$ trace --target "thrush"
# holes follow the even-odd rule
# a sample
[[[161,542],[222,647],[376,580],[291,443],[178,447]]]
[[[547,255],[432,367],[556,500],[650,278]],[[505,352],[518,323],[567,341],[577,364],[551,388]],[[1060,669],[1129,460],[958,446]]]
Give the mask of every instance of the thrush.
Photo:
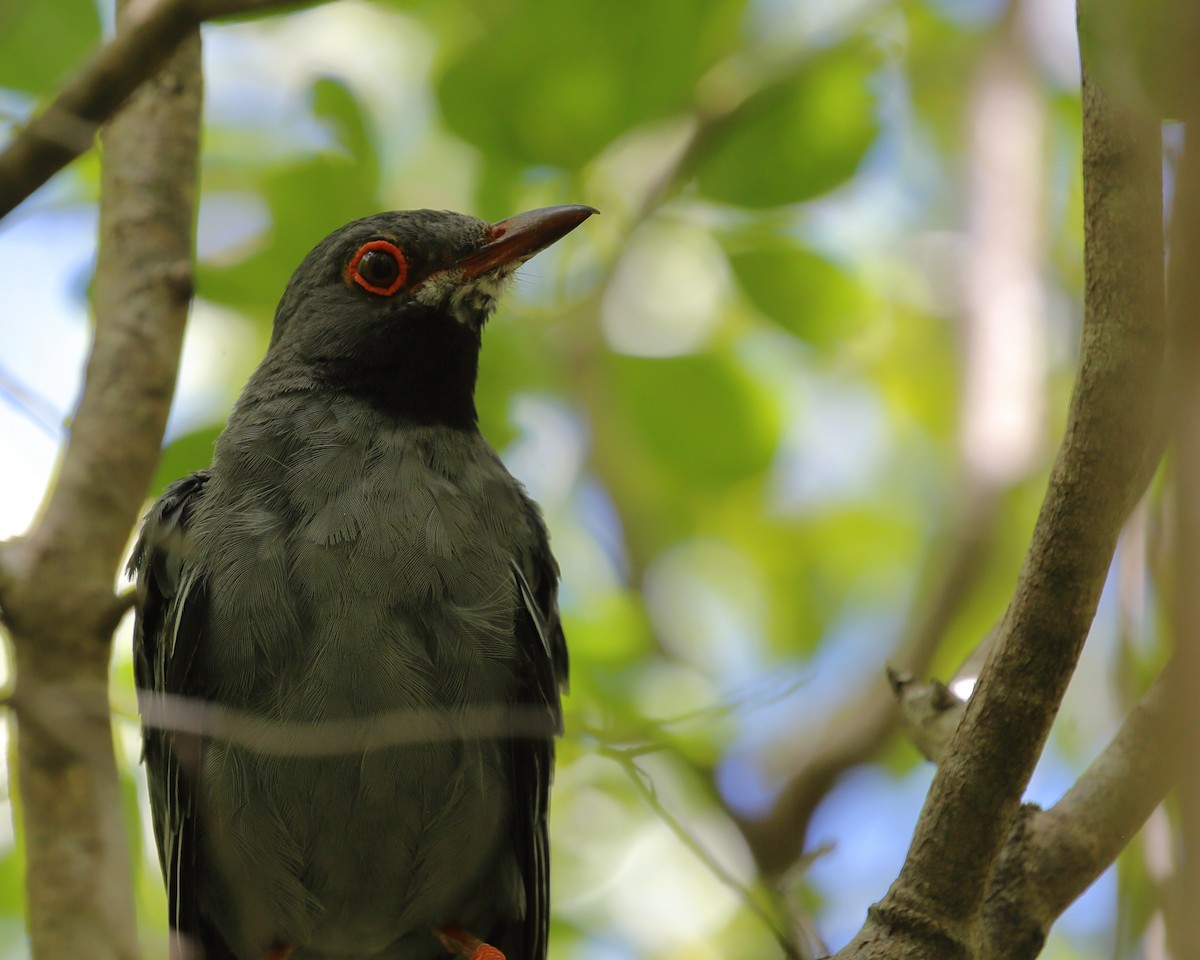
[[[548,925],[548,795],[568,664],[557,608],[558,569],[540,511],[478,431],[474,396],[482,329],[518,266],[596,213],[588,206],[537,209],[493,224],[458,213],[425,210],[384,213],[350,223],[318,244],[295,271],[277,307],[269,348],[238,399],[208,467],[172,484],[148,512],[130,564],[141,594],[133,647],[152,817],[167,889],[173,958],[187,960],[432,960],[454,951],[482,960],[545,960]]]

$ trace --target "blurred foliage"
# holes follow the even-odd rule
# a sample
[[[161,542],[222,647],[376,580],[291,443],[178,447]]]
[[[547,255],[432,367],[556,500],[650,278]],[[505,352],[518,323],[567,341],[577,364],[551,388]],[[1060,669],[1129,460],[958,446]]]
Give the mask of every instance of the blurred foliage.
[[[692,106],[695,85],[714,64],[737,50],[741,0],[660,0],[654,3],[620,0],[607,4],[564,4],[555,0],[528,0],[520,4],[489,2],[464,5],[477,22],[476,36],[444,70],[437,82],[436,93],[448,127],[490,155],[521,165],[579,169],[617,138],[642,123],[683,114]]]
[[[875,102],[867,80],[874,75],[878,58],[858,41],[804,60],[801,66],[763,84],[707,132],[694,167],[698,187],[709,199],[758,209],[802,202],[823,193],[848,180],[877,134]]]
[[[49,95],[100,39],[100,17],[96,5],[90,0],[64,0],[46,3],[41,0],[7,0],[0,8],[0,87],[39,97]]]
[[[308,248],[342,222],[380,209],[446,205],[494,218],[548,203],[591,203],[604,213],[529,265],[486,335],[478,402],[484,431],[545,507],[564,572],[563,605],[574,674],[553,810],[556,957],[778,956],[764,913],[805,911],[837,947],[895,875],[930,771],[909,745],[895,740],[818,812],[812,842],[832,849],[778,890],[764,891],[728,811],[762,814],[840,702],[879,676],[947,560],[969,482],[960,449],[965,345],[961,278],[972,199],[971,98],[980,62],[1013,28],[1005,3],[958,0],[662,0],[572,4],[554,0],[349,0],[301,13],[207,29],[208,90],[195,337],[215,336],[206,318],[219,307],[262,350],[280,290]],[[1036,322],[1048,359],[1030,358],[1045,405],[1029,428],[1039,437],[1024,466],[993,490],[991,535],[977,546],[978,577],[960,601],[934,664],[948,678],[1001,615],[1033,522],[1071,375],[1081,280],[1078,93],[1058,64],[1073,41],[1034,17],[1019,38],[1044,123],[1037,274],[1046,308]],[[44,96],[99,38],[100,18],[90,0],[11,0],[0,7],[0,102],[19,112]],[[114,695],[147,956],[163,956],[165,913],[151,839],[133,790],[142,789],[126,640],[114,663]],[[186,424],[170,436],[153,490],[205,464],[249,362],[240,356],[205,368],[205,385],[179,397]],[[1092,905],[1046,950],[1049,957],[1111,956],[1113,905]],[[18,846],[10,836],[0,856],[0,953],[22,956]],[[743,891],[716,877],[648,803],[628,764],[647,776],[656,801]],[[1137,869],[1137,897],[1121,948],[1132,952],[1152,911]],[[1113,719],[1093,712],[1074,721],[1093,754]],[[83,203],[93,175],[78,166],[68,175]]]

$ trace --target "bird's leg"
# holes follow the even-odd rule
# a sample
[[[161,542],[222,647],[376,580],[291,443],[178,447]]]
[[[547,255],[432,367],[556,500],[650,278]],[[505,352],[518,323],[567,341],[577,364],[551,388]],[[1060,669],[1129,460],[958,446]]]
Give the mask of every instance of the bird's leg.
[[[467,957],[471,960],[506,960],[504,954],[497,948],[484,942],[461,928],[449,926],[434,928],[434,934],[445,948],[452,953]]]
[[[296,949],[294,945],[274,944],[263,956],[262,960],[288,960]]]

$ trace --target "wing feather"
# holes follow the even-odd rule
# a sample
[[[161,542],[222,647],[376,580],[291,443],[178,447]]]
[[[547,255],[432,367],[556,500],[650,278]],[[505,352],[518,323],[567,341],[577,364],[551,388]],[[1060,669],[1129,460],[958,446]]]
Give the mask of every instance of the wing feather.
[[[152,816],[168,898],[172,960],[232,960],[232,954],[198,914],[196,897],[198,832],[195,784],[204,746],[202,737],[193,730],[172,727],[171,704],[204,702],[209,692],[197,655],[202,643],[208,607],[207,585],[188,564],[188,528],[192,513],[209,478],[208,471],[199,471],[171,485],[147,515],[128,567],[141,595],[134,630],[134,660],[139,704],[143,717],[143,755],[148,777]]]
[[[521,676],[524,681],[515,706],[546,717],[546,734],[539,736],[514,736],[510,742],[513,777],[514,838],[525,889],[525,912],[518,955],[522,960],[546,960],[549,930],[549,849],[547,816],[554,760],[554,735],[562,732],[561,690],[566,688],[568,673],[566,647],[557,607],[558,568],[549,549],[546,533],[534,506],[528,505],[541,537],[534,561],[525,570],[516,562],[512,564],[520,601],[516,619],[517,639],[522,658]]]

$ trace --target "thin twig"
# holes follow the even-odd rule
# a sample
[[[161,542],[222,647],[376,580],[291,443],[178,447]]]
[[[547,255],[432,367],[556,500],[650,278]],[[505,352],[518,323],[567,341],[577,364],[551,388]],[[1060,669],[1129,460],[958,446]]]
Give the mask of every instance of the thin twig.
[[[4,367],[0,365],[0,397],[5,398],[6,402],[49,437],[56,442],[60,440],[63,432],[63,417],[50,402],[22,383],[16,375]]]
[[[661,801],[651,778],[636,762],[638,753],[623,749],[600,744],[596,751],[618,764],[655,815],[668,827],[681,843],[724,885],[734,892],[744,904],[767,928],[790,960],[810,960],[811,955],[795,942],[778,918],[762,904],[752,891],[738,880],[683,824]]]

